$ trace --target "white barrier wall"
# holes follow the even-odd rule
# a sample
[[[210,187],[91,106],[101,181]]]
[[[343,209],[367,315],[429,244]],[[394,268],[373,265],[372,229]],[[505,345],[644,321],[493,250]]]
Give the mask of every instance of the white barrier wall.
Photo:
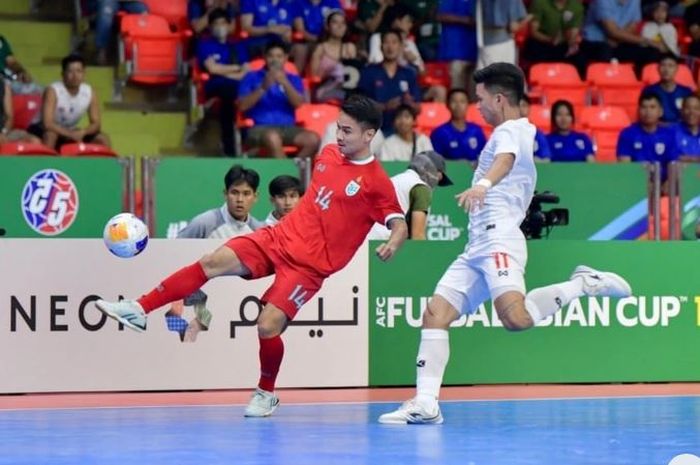
[[[253,321],[257,315],[256,297],[261,295],[273,279],[246,281],[236,277],[217,278],[204,286],[213,317],[209,331],[199,333],[195,342],[181,342],[179,334],[167,329],[164,308],[149,315],[147,332],[141,334],[119,327],[118,323],[103,316],[93,305],[98,296],[109,300],[139,296],[159,283],[162,278],[222,244],[217,240],[152,240],[142,255],[126,260],[112,256],[98,239],[1,239],[0,244],[0,393],[74,391],[212,389],[254,387],[258,378],[258,340]],[[366,386],[368,382],[368,333],[367,318],[368,266],[366,244],[346,268],[326,281],[320,293],[302,308],[297,318],[284,334],[286,353],[278,381],[278,387]],[[193,316],[193,307],[185,307],[184,318],[189,321]]]

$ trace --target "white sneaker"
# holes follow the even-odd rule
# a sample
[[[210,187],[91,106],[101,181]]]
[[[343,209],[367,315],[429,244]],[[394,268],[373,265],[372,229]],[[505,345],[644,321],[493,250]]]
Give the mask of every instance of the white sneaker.
[[[143,332],[146,328],[146,315],[142,307],[137,301],[131,300],[124,300],[117,302],[109,302],[101,299],[96,301],[96,307],[105,314],[121,323],[125,326],[130,328],[138,332]]]
[[[580,265],[576,267],[570,278],[572,280],[580,277],[583,281],[583,291],[588,296],[629,297],[632,292],[631,287],[625,279],[615,273],[599,271],[587,266]]]
[[[443,424],[443,418],[438,404],[436,401],[432,409],[421,404],[414,398],[405,402],[395,411],[381,415],[378,420],[381,424],[395,424],[399,425],[412,424]]]
[[[266,417],[272,414],[279,404],[279,399],[274,394],[274,393],[257,388],[245,410],[244,417]]]

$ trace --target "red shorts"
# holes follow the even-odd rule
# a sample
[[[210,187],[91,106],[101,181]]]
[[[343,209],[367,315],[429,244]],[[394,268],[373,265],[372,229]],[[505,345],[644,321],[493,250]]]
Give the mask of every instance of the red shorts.
[[[275,252],[274,228],[266,227],[247,235],[232,238],[225,245],[235,252],[239,260],[252,272],[244,279],[256,279],[275,274],[275,281],[266,291],[261,299],[263,303],[269,303],[282,310],[290,320],[294,318],[301,306],[310,300],[319,290],[324,280],[324,277],[311,274],[290,263]]]

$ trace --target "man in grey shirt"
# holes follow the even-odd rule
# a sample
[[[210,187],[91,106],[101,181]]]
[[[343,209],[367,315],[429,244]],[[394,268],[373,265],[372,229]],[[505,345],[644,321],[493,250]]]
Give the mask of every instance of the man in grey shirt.
[[[477,67],[481,69],[494,62],[505,62],[517,65],[517,54],[514,34],[530,20],[532,16],[529,16],[522,0],[477,0],[477,18],[481,18],[481,21],[477,20],[477,41],[479,48],[478,52]]]
[[[257,200],[257,191],[260,180],[258,173],[253,170],[244,168],[240,165],[234,165],[229,169],[224,178],[225,188],[223,192],[225,200],[224,205],[206,211],[196,216],[178,233],[177,238],[220,238],[225,239],[250,233],[267,225],[250,215],[250,211]],[[166,314],[166,319],[169,329],[179,333],[183,341],[191,342],[195,341],[199,331],[208,329],[211,319],[211,314],[206,307],[207,295],[199,289],[182,301],[174,302],[172,307]],[[194,306],[195,317],[189,324],[182,317],[184,306]]]

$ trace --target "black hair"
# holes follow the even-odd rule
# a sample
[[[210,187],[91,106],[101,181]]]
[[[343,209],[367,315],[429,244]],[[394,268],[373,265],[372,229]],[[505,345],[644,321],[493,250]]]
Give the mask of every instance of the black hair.
[[[349,116],[361,125],[365,129],[379,129],[382,125],[382,113],[377,104],[370,98],[360,94],[354,94],[345,100],[341,107],[341,111]]]
[[[282,49],[284,53],[287,54],[289,53],[289,48],[287,44],[283,41],[279,39],[271,39],[265,46],[264,52],[266,56],[268,52],[276,48]]]
[[[660,64],[663,61],[667,60],[671,60],[677,63],[677,64],[681,62],[680,61],[678,57],[672,53],[663,53],[656,62]]]
[[[499,93],[503,94],[511,105],[516,106],[524,95],[524,88],[525,78],[521,69],[514,65],[509,63],[500,62],[491,64],[486,67],[476,71],[473,76],[475,83],[484,85],[490,94],[494,94]]]
[[[383,43],[385,39],[386,36],[391,35],[396,35],[400,42],[403,42],[402,32],[400,30],[393,28],[395,29],[390,29],[386,30],[381,33],[381,43]]]
[[[288,190],[294,190],[302,197],[304,190],[299,179],[296,177],[288,175],[281,175],[272,179],[268,186],[269,194],[273,197],[283,195]]]
[[[685,104],[688,100],[693,99],[698,99],[696,100],[700,101],[700,96],[696,94],[692,93],[694,94],[690,94],[683,98],[683,102],[681,103]]]
[[[567,108],[572,119],[572,127],[575,120],[574,110],[573,106],[569,101],[565,100],[558,100],[554,102],[551,108],[550,114],[551,120],[551,127],[553,131],[556,126],[556,115],[559,109],[559,108],[563,107]]]
[[[72,63],[81,63],[82,66],[85,67],[85,61],[83,57],[77,54],[70,54],[62,59],[61,64],[62,68],[62,72],[66,72],[69,67]]]
[[[255,170],[247,169],[240,165],[236,164],[229,169],[224,178],[225,187],[227,191],[234,185],[240,184],[245,182],[252,188],[254,192],[257,192],[260,180],[259,174]]]
[[[345,42],[350,29],[347,24],[347,18],[344,11],[341,9],[332,9],[328,14],[325,19],[324,28],[317,42],[317,44],[328,41],[330,37],[330,24],[332,20],[335,16],[341,16],[346,19],[346,30],[345,35],[341,38],[341,42]]]
[[[451,89],[450,89],[447,95],[447,101],[448,103],[453,95],[461,93],[468,97],[468,94],[465,88],[453,88]]]
[[[226,19],[227,22],[230,22],[231,20],[226,10],[222,8],[216,8],[209,13],[208,18],[208,22],[210,25],[214,22],[219,19]]]
[[[643,92],[639,97],[638,101],[638,105],[641,106],[642,103],[646,101],[652,100],[656,100],[659,105],[662,106],[662,101],[660,96],[655,92],[651,92],[647,91],[648,92]]]
[[[417,117],[417,113],[415,109],[411,106],[407,104],[400,104],[395,111],[394,118],[395,119],[400,114],[406,112],[410,114],[414,119]]]
[[[402,19],[407,16],[410,16],[415,19],[415,15],[412,9],[404,5],[400,4],[395,4],[387,9],[384,15],[382,23],[382,29],[387,30],[392,28],[392,25],[395,20]]]

